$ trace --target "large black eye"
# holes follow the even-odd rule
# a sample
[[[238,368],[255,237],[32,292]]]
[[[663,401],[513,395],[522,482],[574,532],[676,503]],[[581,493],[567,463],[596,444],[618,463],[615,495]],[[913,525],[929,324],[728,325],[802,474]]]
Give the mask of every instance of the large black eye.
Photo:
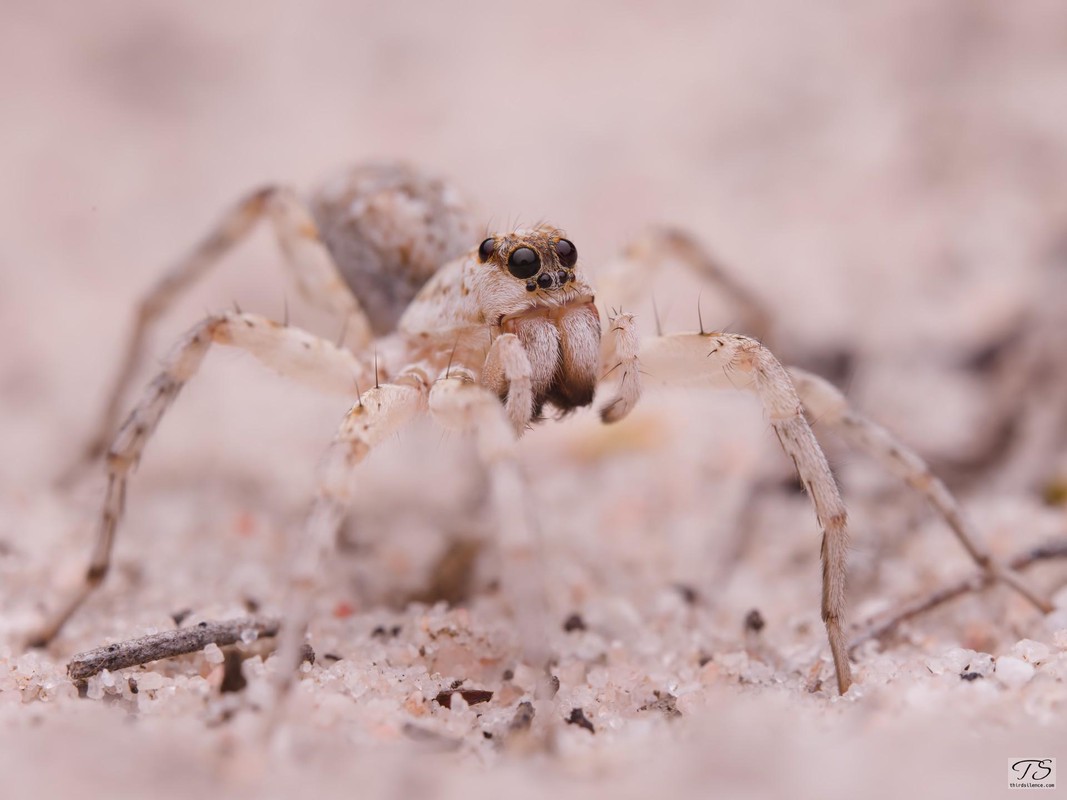
[[[495,251],[496,245],[495,239],[491,238],[487,238],[482,241],[478,249],[478,255],[481,263],[485,263]]]
[[[508,262],[508,267],[511,274],[518,278],[523,279],[531,278],[540,270],[540,259],[536,252],[532,249],[528,247],[520,247],[511,252]]]
[[[560,239],[556,244],[556,252],[560,262],[561,266],[569,268],[575,265],[577,258],[577,252],[573,243],[566,239]]]

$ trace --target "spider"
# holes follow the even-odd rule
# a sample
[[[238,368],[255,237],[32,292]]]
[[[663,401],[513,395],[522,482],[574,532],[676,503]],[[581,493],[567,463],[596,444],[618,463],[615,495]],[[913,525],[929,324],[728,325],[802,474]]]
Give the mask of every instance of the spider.
[[[537,607],[535,537],[523,504],[523,483],[513,455],[516,440],[550,408],[563,413],[592,404],[601,383],[606,389],[598,411],[605,424],[623,419],[640,399],[643,370],[664,382],[754,390],[809,495],[822,532],[822,615],[841,694],[852,682],[845,631],[847,516],[838,488],[806,414],[870,452],[930,498],[980,565],[1042,607],[1048,608],[977,544],[955,500],[915,453],[850,408],[833,385],[801,370],[787,371],[763,343],[740,334],[704,331],[639,340],[633,314],[613,311],[604,327],[574,242],[549,224],[486,236],[478,243],[467,207],[450,185],[403,164],[378,163],[356,166],[301,199],[292,189],[272,185],[246,195],[193,251],[167,272],[141,302],[129,345],[87,453],[87,459],[106,451],[108,483],[96,540],[84,581],[59,605],[32,638],[37,646],[49,642],[107,574],[130,475],[157,425],[214,344],[241,348],[286,377],[355,397],[322,461],[317,490],[291,570],[286,624],[280,646],[283,663],[294,663],[310,614],[311,591],[351,500],[354,471],[375,447],[417,415],[427,413],[449,429],[474,430],[480,458],[488,465],[491,494],[500,524],[506,576],[517,609]],[[180,339],[124,423],[114,432],[121,401],[143,358],[151,325],[187,287],[203,275],[263,218],[269,220],[298,286],[308,298],[345,316],[356,345],[351,351],[293,327],[238,309],[206,316]],[[649,248],[689,254],[692,242],[676,234],[660,234]],[[533,648],[540,639],[527,620],[523,637]]]

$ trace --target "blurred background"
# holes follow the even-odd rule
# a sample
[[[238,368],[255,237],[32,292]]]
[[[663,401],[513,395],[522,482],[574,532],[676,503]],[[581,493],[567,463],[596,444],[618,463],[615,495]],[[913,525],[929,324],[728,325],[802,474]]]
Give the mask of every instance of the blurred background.
[[[568,231],[593,277],[613,287],[622,253],[651,223],[680,226],[704,243],[773,313],[772,344],[784,357],[828,374],[861,407],[927,456],[966,498],[994,550],[1005,553],[1064,529],[1067,380],[1062,356],[1067,239],[1067,6],[1055,0],[891,0],[863,3],[715,2],[252,2],[193,4],[96,0],[90,3],[2,0],[0,8],[0,558],[4,565],[6,632],[26,622],[52,574],[77,573],[90,537],[102,476],[59,490],[52,483],[89,435],[141,292],[244,191],[270,181],[308,189],[347,163],[401,157],[455,180],[491,230],[546,218]],[[719,602],[703,630],[738,638],[744,610],[758,603],[789,645],[807,623],[810,654],[819,649],[815,527],[804,499],[781,489],[750,505],[750,486],[788,480],[760,409],[747,399],[684,396],[656,401],[619,435],[603,437],[589,416],[530,435],[524,459],[546,527],[568,543],[556,550],[561,613],[606,589],[650,615],[668,586],[683,580]],[[311,497],[315,461],[346,405],[285,384],[238,354],[216,353],[161,427],[134,487],[109,595],[74,624],[71,641],[85,646],[137,634],[183,602],[202,608],[271,592],[277,553]],[[463,445],[419,428],[367,470],[354,579],[339,579],[337,594],[372,609],[406,580],[414,591],[444,544],[438,534],[493,527],[470,509],[480,497]],[[868,463],[830,445],[856,521],[855,604],[871,611],[968,568],[944,530]],[[153,339],[154,360],[203,313],[232,305],[295,322],[333,339],[340,324],[304,306],[284,277],[272,235],[264,228],[183,299]],[[708,327],[736,326],[737,309],[676,264],[636,274],[639,321],[651,331],[653,294],[667,332],[697,328],[697,291]],[[989,650],[1034,635],[1032,614],[999,595],[944,616],[937,638],[911,643],[927,653],[955,646]],[[712,584],[715,560],[751,531],[750,557],[727,584]],[[1063,710],[1062,679],[1048,679],[1035,707]],[[728,693],[716,699],[724,716],[744,720],[745,700]],[[59,670],[76,645],[68,642],[33,668]],[[263,532],[263,546],[218,534],[250,526]],[[776,743],[799,774],[809,753]],[[872,724],[870,706],[841,724]],[[997,696],[992,717],[1019,698]],[[416,490],[427,508],[410,508]]]
[[[960,447],[977,407],[954,391],[955,418],[923,427],[925,401],[907,379],[940,359],[966,356],[1006,333],[1039,290],[1050,262],[1064,260],[1064,195],[1064,11],[1055,1],[1028,3],[1024,11],[993,2],[892,2],[862,5],[763,3],[572,4],[232,3],[209,9],[162,3],[19,3],[3,3],[1,200],[4,441],[20,456],[0,466],[6,479],[43,474],[101,396],[137,295],[242,192],[269,180],[307,188],[352,161],[384,157],[407,158],[454,179],[476,203],[487,226],[546,218],[569,230],[594,274],[649,223],[672,223],[691,230],[776,311],[781,335],[813,348],[858,350],[900,366],[871,387],[901,425]],[[164,343],[204,310],[233,300],[279,317],[285,291],[270,236],[264,233],[168,319]],[[666,309],[667,329],[695,326],[695,303]],[[729,326],[732,312],[709,305],[710,324]]]

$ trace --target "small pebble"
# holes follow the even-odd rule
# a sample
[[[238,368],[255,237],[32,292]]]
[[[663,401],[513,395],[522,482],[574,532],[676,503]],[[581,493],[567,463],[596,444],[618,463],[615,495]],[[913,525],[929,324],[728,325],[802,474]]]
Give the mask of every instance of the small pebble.
[[[39,663],[37,653],[35,652],[28,652],[19,657],[16,663],[16,670],[19,675],[26,676],[32,676],[37,671]]]
[[[576,725],[587,730],[591,733],[595,734],[595,729],[592,723],[586,716],[581,708],[573,708],[569,716],[566,720],[567,724]]]
[[[758,633],[762,631],[766,624],[761,612],[757,609],[751,609],[745,617],[744,626],[745,630],[754,633]]]
[[[204,647],[203,652],[205,659],[212,664],[221,664],[225,661],[225,656],[221,649],[216,643],[213,642]]]
[[[1021,659],[1010,656],[1004,656],[996,660],[996,667],[994,675],[999,682],[1008,688],[1020,688],[1031,680],[1035,672],[1034,666]]]
[[[163,676],[155,672],[147,671],[138,675],[137,680],[138,691],[147,691],[156,690],[162,687],[164,682]]]
[[[584,621],[580,615],[576,613],[573,613],[568,616],[564,623],[563,628],[564,632],[581,631],[586,630],[586,626]]]
[[[1051,655],[1051,650],[1049,646],[1041,642],[1029,639],[1023,639],[1014,645],[1011,651],[1011,655],[1032,664],[1036,665],[1048,660]]]

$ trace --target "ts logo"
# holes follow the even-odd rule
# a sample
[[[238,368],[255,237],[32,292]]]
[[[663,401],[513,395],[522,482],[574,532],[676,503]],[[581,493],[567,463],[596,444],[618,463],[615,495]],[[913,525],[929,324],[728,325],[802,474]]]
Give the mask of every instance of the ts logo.
[[[1021,759],[1012,764],[1013,776],[1015,780],[1037,782],[1044,781],[1052,775],[1054,768],[1054,760],[1050,758],[1044,759]]]

